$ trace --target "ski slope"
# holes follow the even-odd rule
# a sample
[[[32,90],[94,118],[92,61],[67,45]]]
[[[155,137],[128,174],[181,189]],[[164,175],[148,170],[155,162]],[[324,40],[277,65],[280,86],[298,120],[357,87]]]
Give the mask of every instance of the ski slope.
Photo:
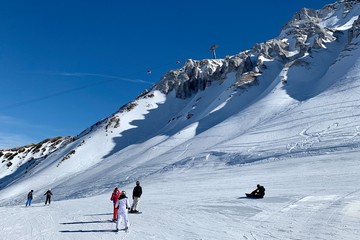
[[[174,91],[166,94],[156,89],[136,99],[124,108],[86,130],[73,141],[63,146],[47,156],[35,159],[33,164],[19,155],[15,166],[3,168],[0,186],[0,239],[51,239],[55,240],[76,239],[288,239],[358,239],[360,215],[360,167],[358,163],[360,155],[360,36],[350,39],[348,30],[360,14],[358,4],[350,15],[344,15],[344,9],[338,8],[320,24],[343,32],[337,35],[335,40],[324,43],[324,48],[311,48],[311,54],[305,54],[298,59],[284,64],[274,59],[262,59],[266,66],[251,87],[234,87],[238,77],[236,73],[228,73],[225,79],[214,81],[205,90],[197,92],[187,99],[176,98]],[[131,193],[136,180],[140,180],[143,190],[140,206],[142,214],[129,215],[130,231],[114,233],[115,224],[109,221],[112,217],[112,203],[109,198],[115,187],[126,190],[131,201]],[[247,199],[244,194],[253,190],[257,184],[262,184],[266,189],[265,199]],[[54,191],[53,201],[50,206],[44,206],[44,192],[50,188]],[[34,201],[32,207],[25,207],[25,198],[30,189],[34,189]],[[299,52],[290,45],[287,53],[291,58]],[[210,67],[219,62],[209,60]]]
[[[350,152],[330,153],[320,156],[290,158],[279,161],[264,161],[256,163],[229,167],[220,162],[214,163],[210,157],[201,163],[187,163],[182,166],[152,177],[141,183],[144,191],[140,207],[143,213],[139,215],[129,215],[130,231],[114,233],[115,223],[109,222],[112,217],[112,204],[109,200],[111,193],[74,200],[56,201],[57,194],[54,189],[54,200],[50,206],[44,206],[43,201],[26,208],[22,206],[9,206],[0,208],[1,219],[0,226],[2,230],[1,239],[163,239],[342,239],[355,240],[359,237],[360,203],[360,182],[358,175],[360,168],[358,163],[359,151]],[[257,200],[244,198],[244,193],[254,190],[256,183],[264,184],[266,189],[266,198]],[[41,192],[35,192],[35,200],[44,200]],[[134,184],[122,187],[130,193]]]

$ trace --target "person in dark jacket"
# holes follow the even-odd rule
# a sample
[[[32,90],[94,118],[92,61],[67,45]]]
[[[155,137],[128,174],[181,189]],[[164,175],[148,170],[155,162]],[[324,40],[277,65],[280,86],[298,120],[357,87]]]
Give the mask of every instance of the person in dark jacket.
[[[140,182],[138,181],[136,181],[136,185],[133,190],[133,193],[132,197],[133,201],[130,211],[132,213],[136,213],[140,211],[138,211],[138,207],[140,200],[140,198],[142,194],[142,187],[140,186]]]
[[[253,196],[259,198],[263,198],[265,194],[265,188],[259,184],[257,184],[257,188],[250,194]]]
[[[53,195],[51,191],[51,189],[49,189],[49,191],[48,189],[46,193],[45,191],[44,197],[46,194],[46,198],[45,205],[47,205],[47,202],[50,206],[51,200],[51,196]]]
[[[31,190],[28,194],[27,196],[26,207],[29,206],[31,206],[31,204],[33,197],[33,190]]]

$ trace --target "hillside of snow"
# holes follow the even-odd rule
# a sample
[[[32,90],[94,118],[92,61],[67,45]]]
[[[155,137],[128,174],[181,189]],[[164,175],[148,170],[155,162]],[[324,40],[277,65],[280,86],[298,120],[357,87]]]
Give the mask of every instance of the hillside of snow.
[[[219,239],[357,239],[359,232],[357,226],[360,219],[360,185],[358,160],[360,156],[360,31],[360,4],[356,1],[340,1],[318,10],[302,9],[282,29],[279,37],[256,45],[251,49],[223,59],[188,60],[180,69],[171,70],[153,87],[109,117],[88,128],[77,136],[61,138],[19,148],[0,151],[0,213],[2,217],[0,224],[5,239]],[[140,207],[144,213],[130,216],[130,232],[113,233],[115,226],[111,221],[112,204],[109,199],[114,186],[127,191],[131,202],[131,193],[136,180],[140,180],[144,189]],[[244,193],[253,190],[258,182],[266,187],[266,198],[258,200],[244,198]],[[51,188],[54,194],[52,205],[44,207],[44,192]],[[25,198],[31,188],[35,193],[33,206],[24,208]]]

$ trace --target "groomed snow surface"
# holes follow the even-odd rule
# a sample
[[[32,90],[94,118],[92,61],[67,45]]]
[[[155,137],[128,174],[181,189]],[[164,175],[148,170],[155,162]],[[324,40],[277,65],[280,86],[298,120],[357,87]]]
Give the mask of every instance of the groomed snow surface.
[[[28,239],[185,239],[339,239],[356,240],[360,234],[359,226],[360,216],[360,168],[358,161],[359,153],[355,152],[331,153],[321,156],[286,159],[279,161],[264,161],[253,164],[230,167],[222,165],[213,166],[205,164],[200,167],[177,169],[148,179],[142,184],[144,192],[139,209],[144,213],[138,215],[130,214],[130,231],[114,233],[115,224],[109,221],[112,217],[112,204],[109,199],[112,192],[98,196],[74,200],[56,201],[56,190],[50,206],[44,206],[44,202],[34,204],[30,207],[18,206],[0,207],[0,217],[1,239],[15,240]],[[265,184],[266,198],[257,200],[244,198],[244,193],[253,190],[257,183]],[[35,198],[44,199],[41,192],[35,192]],[[124,188],[129,194],[132,190],[133,186],[129,185]]]

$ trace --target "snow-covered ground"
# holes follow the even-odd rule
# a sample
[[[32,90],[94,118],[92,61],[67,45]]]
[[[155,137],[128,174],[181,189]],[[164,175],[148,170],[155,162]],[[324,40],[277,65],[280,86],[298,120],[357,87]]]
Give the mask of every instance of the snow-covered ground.
[[[135,100],[123,110],[91,127],[72,141],[48,155],[29,159],[23,151],[12,158],[13,164],[9,166],[2,160],[0,191],[0,239],[12,240],[49,239],[55,240],[76,239],[258,239],[336,239],[356,240],[360,234],[359,226],[360,218],[360,94],[360,37],[354,33],[351,39],[348,30],[359,15],[360,3],[350,10],[342,8],[348,4],[341,3],[321,24],[341,30],[332,41],[322,43],[324,47],[314,48],[288,65],[279,60],[262,58],[266,65],[253,86],[236,88],[237,74],[232,72],[220,81],[214,81],[205,90],[194,93],[190,98],[178,99],[172,91],[168,95],[155,90]],[[136,180],[140,180],[144,191],[140,205],[141,214],[129,215],[131,231],[114,233],[115,224],[111,222],[112,214],[111,191],[117,186],[127,191],[130,198]],[[257,200],[245,198],[245,193],[253,190],[258,183],[266,187],[266,198]],[[44,193],[50,187],[54,194],[51,206],[44,206]],[[25,198],[30,189],[34,189],[34,201],[32,207],[25,207]],[[290,41],[294,46],[289,47],[289,57],[296,56],[294,41]],[[212,67],[222,61],[209,61],[204,61]],[[314,43],[310,40],[304,46]]]
[[[142,183],[144,192],[140,208],[143,213],[139,215],[129,215],[130,231],[114,233],[115,224],[111,222],[112,204],[109,199],[112,192],[102,195],[73,200],[56,201],[56,191],[54,191],[54,202],[49,206],[44,206],[43,202],[34,204],[30,207],[12,206],[0,208],[1,222],[0,220],[1,239],[63,239],[223,239],[338,239],[357,240],[359,235],[360,205],[359,151],[331,153],[320,156],[316,156],[284,159],[280,161],[265,161],[247,165],[229,166],[204,163],[195,167],[185,167],[151,177]],[[253,190],[257,183],[265,184],[266,198],[257,200],[244,198],[244,193]],[[45,200],[41,192],[35,192],[35,199]],[[130,193],[134,185],[126,185],[123,189]]]

